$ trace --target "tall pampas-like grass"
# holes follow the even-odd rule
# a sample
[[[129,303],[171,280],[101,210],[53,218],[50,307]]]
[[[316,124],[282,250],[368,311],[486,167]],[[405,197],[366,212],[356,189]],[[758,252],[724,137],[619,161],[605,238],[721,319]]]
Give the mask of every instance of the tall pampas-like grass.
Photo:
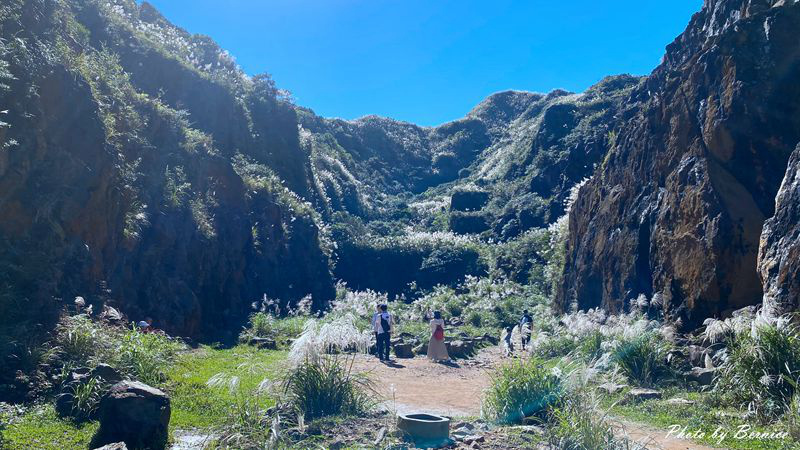
[[[323,355],[332,353],[353,351],[362,353],[366,353],[371,343],[372,335],[370,330],[359,331],[355,324],[355,319],[350,313],[326,323],[321,323],[313,319],[306,322],[303,331],[297,339],[292,343],[288,358],[291,364],[296,367],[307,361],[318,362]]]

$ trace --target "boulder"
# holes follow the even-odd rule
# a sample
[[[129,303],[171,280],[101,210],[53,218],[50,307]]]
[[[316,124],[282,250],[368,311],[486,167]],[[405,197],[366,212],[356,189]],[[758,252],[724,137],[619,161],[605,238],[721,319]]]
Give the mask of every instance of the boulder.
[[[92,442],[95,447],[123,441],[127,446],[135,448],[160,449],[165,447],[168,439],[168,428],[171,414],[170,399],[164,392],[140,382],[130,381],[122,381],[113,386],[101,401],[99,412],[100,426]]]
[[[128,450],[128,448],[124,442],[118,442],[116,443],[108,444],[101,447],[98,447],[93,450]]]
[[[474,346],[471,341],[456,340],[454,341],[445,343],[447,348],[448,353],[451,358],[466,358],[470,356],[474,353]]]
[[[487,333],[483,335],[483,339],[488,342],[492,345],[496,345],[499,343],[500,339],[499,337],[491,335]]]
[[[92,377],[101,379],[105,382],[110,384],[114,384],[120,382],[123,378],[120,372],[115,368],[107,364],[100,364],[90,371],[90,376]]]
[[[426,355],[427,353],[427,345],[423,344],[420,344],[415,347],[414,347],[413,351],[415,355]]]
[[[707,368],[695,367],[689,371],[684,374],[687,380],[695,382],[703,386],[711,385],[717,372],[717,368]]]
[[[277,344],[274,339],[268,338],[255,337],[250,339],[248,343],[249,345],[254,346],[260,349],[267,349],[272,350],[277,349]]]
[[[668,352],[666,358],[667,363],[675,370],[687,370],[692,367],[689,360],[688,352],[683,349],[676,349]]]
[[[662,398],[662,392],[657,390],[652,389],[640,388],[636,388],[629,391],[628,395],[629,399],[636,401],[648,400],[653,399],[658,399]]]
[[[403,337],[396,337],[390,339],[390,344],[393,348],[396,345],[404,343],[404,341]]]
[[[408,343],[401,343],[393,345],[393,347],[396,358],[413,358],[414,354],[412,344]]]

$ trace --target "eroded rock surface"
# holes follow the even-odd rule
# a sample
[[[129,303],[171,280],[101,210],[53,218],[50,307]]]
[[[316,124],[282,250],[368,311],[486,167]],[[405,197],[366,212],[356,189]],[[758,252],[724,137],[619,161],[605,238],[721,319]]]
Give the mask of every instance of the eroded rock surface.
[[[759,255],[759,271],[764,284],[764,308],[772,313],[779,314],[797,310],[800,305],[800,145],[798,145],[791,157],[780,189],[776,198],[775,215],[766,221],[761,237],[761,243]]]
[[[762,226],[775,212],[775,199],[791,153],[800,138],[800,43],[796,34],[800,26],[800,3],[779,1],[708,0],[682,35],[669,45],[663,62],[631,96],[614,144],[604,164],[582,189],[571,212],[565,276],[559,295],[560,306],[565,309],[574,301],[582,308],[601,306],[612,312],[625,310],[627,301],[643,294],[652,299],[651,311],[679,321],[685,327],[698,326],[706,317],[727,315],[733,310],[762,301],[762,291],[756,265]]]

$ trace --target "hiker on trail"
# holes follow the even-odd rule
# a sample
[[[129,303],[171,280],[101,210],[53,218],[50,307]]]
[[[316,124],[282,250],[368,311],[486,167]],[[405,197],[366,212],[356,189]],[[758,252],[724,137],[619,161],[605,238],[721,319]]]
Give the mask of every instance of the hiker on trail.
[[[388,311],[388,307],[385,303],[380,306],[380,313],[373,317],[373,329],[376,334],[377,353],[380,360],[388,362],[390,361],[390,340],[391,330],[393,326],[393,317]]]
[[[373,329],[373,333],[375,337],[376,347],[378,346],[378,336],[381,329],[380,321],[380,317],[382,310],[381,308],[382,304],[380,303],[376,303],[376,309],[372,316],[371,325]],[[376,350],[376,357],[383,361],[383,354]]]
[[[508,325],[505,329],[505,334],[503,338],[504,344],[505,355],[509,357],[513,355],[514,350],[514,346],[512,341],[513,331],[513,327]]]
[[[532,318],[529,313],[527,309],[524,310],[522,318],[520,320],[519,325],[521,340],[521,344],[522,350],[525,350],[526,346],[530,339],[531,330],[532,322]]]
[[[430,322],[432,336],[431,334],[427,352],[427,357],[435,362],[445,361],[450,359],[444,340],[444,321],[442,318],[440,311],[434,311],[434,317]]]

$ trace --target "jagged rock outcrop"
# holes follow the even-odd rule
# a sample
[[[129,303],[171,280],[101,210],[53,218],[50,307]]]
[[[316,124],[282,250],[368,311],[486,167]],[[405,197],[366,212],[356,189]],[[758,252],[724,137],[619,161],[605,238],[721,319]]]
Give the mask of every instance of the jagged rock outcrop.
[[[93,1],[13,0],[0,5],[0,79],[0,110],[8,110],[0,127],[0,294],[0,326],[13,326],[31,321],[51,324],[66,299],[84,296],[90,304],[113,303],[133,319],[152,316],[157,327],[173,333],[212,339],[232,339],[250,311],[250,303],[266,295],[290,303],[311,294],[318,309],[334,296],[330,258],[317,213],[301,198],[310,192],[310,159],[300,146],[294,107],[284,100],[268,78],[249,78],[208,38],[193,36],[166,22],[151,6],[130,1]]]
[[[800,145],[798,145],[790,158],[786,173],[775,201],[775,215],[765,222],[761,237],[758,265],[764,289],[764,309],[774,314],[782,314],[800,309]]]
[[[790,154],[800,137],[800,46],[800,4],[792,1],[744,0],[707,0],[702,10],[693,17],[686,31],[669,46],[663,62],[631,95],[613,146],[606,162],[582,188],[571,212],[564,280],[559,292],[559,305],[566,309],[573,301],[583,308],[601,306],[611,311],[621,311],[628,300],[643,294],[654,300],[650,307],[690,327],[701,323],[705,317],[725,315],[735,309],[760,302],[762,293],[756,262],[762,225],[775,211],[775,199]]]

